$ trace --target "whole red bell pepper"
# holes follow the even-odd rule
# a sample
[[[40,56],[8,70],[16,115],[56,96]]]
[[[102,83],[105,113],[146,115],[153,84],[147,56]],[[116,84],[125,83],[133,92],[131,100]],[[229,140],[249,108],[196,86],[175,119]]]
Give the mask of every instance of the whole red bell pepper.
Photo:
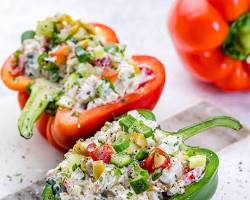
[[[169,30],[176,48],[177,52],[184,63],[193,74],[204,81],[210,82],[225,91],[241,91],[250,89],[250,56],[250,15],[248,11],[250,10],[250,1],[248,0],[190,0],[177,0],[173,8],[168,21]]]
[[[77,116],[72,116],[72,113],[70,109],[59,107],[56,111],[55,116],[45,112],[40,115],[36,121],[36,128],[48,141],[51,144],[55,147],[61,150],[66,150],[72,147],[76,140],[80,138],[86,138],[92,135],[107,121],[111,120],[116,116],[118,116],[132,109],[143,108],[153,109],[157,102],[161,94],[165,80],[165,70],[163,64],[154,57],[143,55],[135,55],[131,57],[138,65],[148,65],[152,71],[150,72],[154,74],[154,78],[143,84],[134,92],[124,97],[120,101],[97,107],[89,110],[85,110]],[[20,107],[23,108],[29,98],[29,94],[26,90],[28,85],[32,83],[32,79],[23,75],[15,76],[11,73],[13,69],[13,59],[11,55],[3,65],[1,73],[2,79],[8,88],[18,91],[18,99]],[[110,28],[104,25],[97,23],[93,23],[93,25],[99,27],[108,43],[118,43],[118,40],[114,31]]]

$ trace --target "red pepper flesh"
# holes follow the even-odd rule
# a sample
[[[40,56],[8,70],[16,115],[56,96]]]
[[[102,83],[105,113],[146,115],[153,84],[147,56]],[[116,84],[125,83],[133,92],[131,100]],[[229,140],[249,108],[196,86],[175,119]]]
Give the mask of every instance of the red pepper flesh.
[[[212,83],[223,90],[228,91],[241,91],[250,89],[250,66],[244,61],[233,58],[226,55],[222,48],[223,44],[228,36],[230,31],[231,23],[250,10],[250,4],[249,0],[201,0],[197,1],[189,0],[177,0],[174,5],[168,23],[169,30],[175,45],[177,52],[185,65],[195,76],[204,81]]]

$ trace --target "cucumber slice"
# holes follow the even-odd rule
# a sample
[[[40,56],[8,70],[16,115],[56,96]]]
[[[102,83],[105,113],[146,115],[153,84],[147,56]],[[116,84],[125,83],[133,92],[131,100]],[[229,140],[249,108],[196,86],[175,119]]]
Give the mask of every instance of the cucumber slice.
[[[129,146],[129,142],[127,138],[125,137],[121,138],[118,139],[118,140],[114,142],[112,146],[113,146],[113,147],[118,153],[123,151],[127,149]]]
[[[135,193],[138,194],[142,193],[146,191],[150,188],[150,186],[147,180],[143,177],[139,177],[135,179],[134,179],[129,182]]]
[[[104,56],[105,52],[105,51],[103,47],[99,45],[100,46],[95,47],[94,50],[94,57],[98,59],[98,58],[102,58]]]
[[[31,138],[33,134],[32,130],[35,122],[38,118],[45,110],[49,103],[54,101],[61,91],[57,84],[51,82],[44,79],[37,79],[35,83],[31,87],[31,93],[29,98],[23,110],[22,111],[20,116],[18,120],[18,128],[21,136],[27,139]]]
[[[133,116],[129,115],[127,115],[123,117],[119,120],[119,125],[126,131],[128,131],[131,126],[133,125],[136,120]]]
[[[199,167],[201,167],[205,168],[206,164],[206,156],[204,155],[197,155],[189,157],[189,167],[192,169]]]
[[[67,89],[71,89],[73,86],[78,85],[79,85],[78,80],[80,77],[81,76],[77,73],[72,73],[68,78],[64,84],[64,88]]]
[[[52,37],[52,36],[55,31],[55,23],[53,21],[49,20],[46,20],[38,22],[36,29],[37,33],[44,36],[51,37]]]
[[[128,166],[133,161],[131,157],[128,154],[124,154],[120,153],[118,154],[114,154],[111,159],[110,163],[116,165],[116,166],[121,168],[122,167]]]
[[[67,163],[67,167],[69,171],[75,171],[75,169],[79,167],[84,160],[84,156],[83,156],[79,154],[72,153],[70,154],[66,155],[68,154],[66,154],[65,160],[69,161]]]
[[[96,74],[96,70],[91,64],[87,63],[80,63],[77,68],[77,72],[84,78],[88,78],[89,76],[94,75]]]

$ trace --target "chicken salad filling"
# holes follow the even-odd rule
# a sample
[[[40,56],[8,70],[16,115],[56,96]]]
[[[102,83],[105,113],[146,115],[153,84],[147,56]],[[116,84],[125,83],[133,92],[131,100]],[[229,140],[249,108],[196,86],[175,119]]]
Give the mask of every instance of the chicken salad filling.
[[[51,193],[58,199],[66,200],[101,199],[155,199],[161,199],[175,195],[185,193],[185,187],[200,180],[203,176],[206,165],[206,155],[188,155],[186,148],[181,137],[169,134],[168,132],[161,130],[154,117],[149,115],[145,110],[138,110],[136,111],[131,111],[117,120],[112,122],[108,122],[91,138],[84,140],[79,140],[71,150],[65,154],[65,159],[56,168],[49,171],[45,191],[51,190]]]
[[[146,82],[154,78],[153,72],[148,65],[137,65],[130,56],[126,52],[126,46],[119,44],[107,44],[99,29],[91,24],[85,23],[79,20],[73,20],[69,15],[55,15],[37,23],[36,31],[26,31],[22,34],[21,39],[22,43],[21,48],[14,52],[13,56],[14,60],[12,74],[13,76],[25,75],[34,79],[45,79],[58,85],[60,89],[60,94],[56,101],[56,105],[71,109],[77,113],[87,109],[91,109],[98,106],[113,102],[126,95],[132,93]]]

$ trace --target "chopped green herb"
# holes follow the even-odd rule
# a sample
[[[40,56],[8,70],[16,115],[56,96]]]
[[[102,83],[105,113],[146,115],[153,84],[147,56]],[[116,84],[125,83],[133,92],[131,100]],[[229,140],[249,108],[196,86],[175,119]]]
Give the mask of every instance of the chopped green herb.
[[[78,59],[81,63],[88,62],[92,60],[92,56],[89,52],[85,51],[82,47],[78,46],[75,48],[76,55]]]
[[[120,177],[122,174],[121,170],[118,168],[117,167],[114,171],[114,175],[118,177]]]
[[[162,174],[162,170],[163,169],[159,168],[158,169],[157,168],[152,176],[152,180],[154,181],[158,179]]]
[[[72,171],[75,171],[78,167],[79,166],[75,163],[72,167]]]
[[[145,150],[140,150],[136,155],[136,159],[140,161],[141,161],[148,156],[148,152],[144,151]]]

